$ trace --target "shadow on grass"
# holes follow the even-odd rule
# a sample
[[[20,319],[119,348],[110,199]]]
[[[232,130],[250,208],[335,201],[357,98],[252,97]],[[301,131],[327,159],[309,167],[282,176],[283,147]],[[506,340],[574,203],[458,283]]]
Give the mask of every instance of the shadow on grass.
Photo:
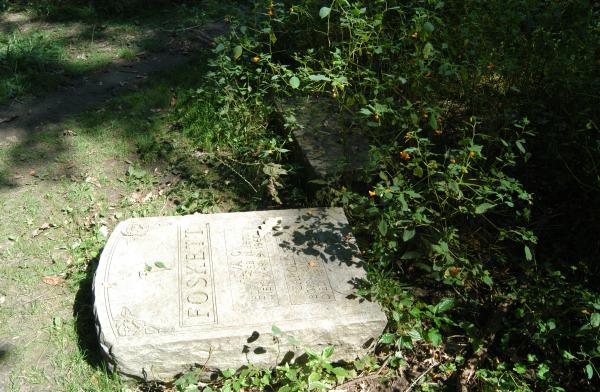
[[[2,170],[0,170],[0,190],[4,188],[8,188],[9,189],[14,188],[17,186],[12,178],[10,178],[9,174]]]
[[[113,65],[110,72],[96,75],[88,80],[83,92],[76,90],[51,95],[35,102],[36,106],[24,105],[6,113],[0,110],[0,141],[18,138],[18,142],[9,144],[8,148],[0,149],[0,159],[4,159],[4,168],[0,167],[0,189],[16,186],[10,177],[23,169],[47,168],[52,167],[56,169],[51,175],[57,177],[72,175],[73,170],[60,170],[53,162],[68,159],[72,148],[70,141],[64,134],[65,130],[61,122],[81,112],[101,105],[122,93],[123,97],[106,106],[104,113],[90,112],[78,118],[75,122],[86,136],[102,138],[108,136],[98,131],[103,127],[119,129],[108,137],[136,142],[144,138],[151,138],[150,132],[156,131],[157,122],[153,120],[159,115],[151,110],[168,109],[174,88],[201,83],[207,57],[205,50],[200,50],[196,56],[185,56],[166,53],[155,56],[146,61],[132,64],[122,63]],[[223,31],[221,25],[209,25],[215,35]],[[155,75],[150,83],[138,86],[150,74]],[[194,65],[188,67],[180,65],[189,61]],[[148,121],[155,123],[146,127]]]
[[[80,31],[58,38],[36,33],[24,35],[15,35],[7,39],[4,50],[0,51],[0,103],[5,103],[12,99],[33,94],[45,93],[55,90],[60,86],[67,86],[70,82],[77,83],[73,78],[92,72],[104,70],[110,67],[114,56],[118,55],[120,49],[131,51],[131,56],[135,56],[135,51],[129,48],[131,44],[115,45],[113,51],[100,51],[96,48],[89,53],[90,58],[84,57],[80,58],[68,53],[74,47],[89,45],[102,40],[110,47],[110,41],[115,38],[105,34],[94,25],[85,27]],[[143,49],[146,42],[157,42],[161,40],[161,35],[156,29],[151,32],[140,37],[133,45]],[[154,50],[162,49],[161,45],[154,44]]]
[[[0,346],[0,364],[8,358],[9,352],[8,347],[2,346]]]
[[[153,165],[160,164],[162,159],[160,152],[152,153],[157,136],[167,124],[166,117],[175,90],[193,88],[201,84],[204,76],[206,55],[195,59],[195,65],[180,66],[170,71],[158,74],[139,91],[130,93],[113,100],[99,110],[91,111],[74,119],[71,123],[75,128],[77,133],[76,137],[82,137],[103,143],[107,140],[119,140],[143,150],[145,154],[150,154]],[[73,313],[76,320],[77,343],[86,361],[94,368],[105,369],[109,367],[100,347],[95,324],[95,318],[93,309],[94,299],[92,287],[95,270],[100,256],[90,260],[84,275],[80,280],[73,309]],[[11,163],[18,164],[20,155],[39,149],[45,138],[53,148],[42,158],[31,157],[27,162],[43,166],[45,162],[68,157],[71,153],[71,147],[65,142],[66,138],[58,132],[51,134],[32,134],[28,140],[12,148],[9,155]],[[58,175],[67,173],[53,173]]]
[[[89,262],[83,278],[80,282],[75,298],[73,309],[73,316],[76,321],[75,328],[77,335],[77,344],[86,361],[94,368],[101,368],[105,369],[107,367],[100,347],[95,323],[95,319],[93,307],[94,299],[92,287],[93,285],[94,274],[98,264],[99,256]]]
[[[86,6],[53,6],[54,12],[40,15],[33,19],[26,16],[16,21],[0,15],[0,103],[5,103],[14,98],[50,91],[70,82],[73,77],[105,69],[110,65],[115,57],[131,59],[141,51],[151,52],[172,50],[182,45],[181,40],[193,43],[197,41],[193,31],[182,26],[202,24],[218,14],[219,7],[205,2],[191,6],[176,4],[146,4],[128,16],[121,16],[117,13],[98,13]]]
[[[74,145],[79,139],[85,139],[87,145],[91,144],[96,148],[108,148],[113,143],[128,144],[133,152],[136,146],[153,166],[162,163],[176,169],[178,174],[193,192],[223,195],[216,203],[228,199],[245,209],[258,207],[267,208],[274,206],[268,197],[257,196],[258,202],[247,196],[250,191],[231,169],[224,165],[216,165],[202,162],[193,154],[194,149],[181,149],[176,140],[186,139],[181,129],[171,124],[173,119],[172,113],[178,114],[177,100],[187,91],[194,91],[203,84],[208,57],[205,52],[191,58],[190,65],[184,65],[156,74],[140,90],[128,93],[112,100],[98,109],[89,111],[72,119],[68,123],[55,125],[42,132],[31,130],[25,139],[12,145],[4,155],[7,165],[4,177],[6,181],[0,183],[0,188],[6,188],[10,182],[8,174],[15,170],[29,170],[33,168],[39,172],[48,171],[46,177],[72,176],[80,162],[74,161],[74,167],[60,163],[76,159]],[[73,311],[76,322],[77,344],[87,363],[96,369],[106,369],[107,365],[99,345],[93,309],[92,281],[98,258],[89,261],[89,266],[79,281]],[[74,130],[74,135],[64,135],[66,127]],[[169,150],[175,151],[180,155],[170,154]],[[207,167],[212,174],[206,174]],[[227,182],[235,184],[227,187]]]

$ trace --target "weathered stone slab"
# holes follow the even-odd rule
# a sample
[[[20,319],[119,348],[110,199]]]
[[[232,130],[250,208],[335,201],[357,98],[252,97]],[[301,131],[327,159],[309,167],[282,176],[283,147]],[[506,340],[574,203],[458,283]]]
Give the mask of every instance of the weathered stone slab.
[[[336,345],[334,358],[348,360],[365,353],[366,346],[380,335],[386,325],[386,318],[378,305],[352,295],[358,279],[365,276],[343,209],[328,208],[131,219],[120,223],[110,237],[101,257],[94,281],[95,311],[101,346],[112,365],[124,374],[155,380],[168,380],[191,367],[199,365],[211,369],[239,368],[251,362],[259,366],[273,366],[302,352],[302,347],[287,338],[293,337],[312,349],[320,350],[328,345]],[[275,338],[271,328],[275,325],[284,333]]]
[[[283,106],[283,110],[293,110],[298,125],[291,130],[303,160],[309,171],[310,178],[332,181],[341,176],[351,176],[364,168],[368,161],[369,142],[362,131],[353,126],[350,116],[345,116],[339,112],[339,107],[332,99],[309,97],[291,100]]]

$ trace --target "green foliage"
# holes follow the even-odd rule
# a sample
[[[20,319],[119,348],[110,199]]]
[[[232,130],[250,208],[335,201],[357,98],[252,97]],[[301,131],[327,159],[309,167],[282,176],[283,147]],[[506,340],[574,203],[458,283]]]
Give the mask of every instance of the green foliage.
[[[272,369],[260,369],[250,365],[237,371],[233,369],[222,371],[220,380],[208,386],[198,388],[199,379],[197,371],[190,371],[176,380],[175,385],[178,391],[183,392],[199,391],[210,392],[216,391],[227,392],[238,392],[248,390],[263,390],[267,389],[279,392],[328,391],[336,384],[340,384],[349,378],[356,376],[356,372],[341,366],[336,366],[330,361],[334,351],[334,347],[328,346],[321,352],[315,352],[307,348],[304,360],[299,363],[288,363],[282,364]],[[281,331],[275,325],[273,329],[275,336],[281,336]],[[300,342],[293,342],[295,346]]]
[[[0,34],[0,79],[0,101],[5,101],[12,96],[20,94],[27,90],[34,84],[49,84],[44,78],[44,74],[56,69],[63,55],[63,51],[44,35],[35,33],[24,35],[15,32],[9,35]]]
[[[362,176],[368,191],[346,185],[334,189],[332,202],[343,205],[367,246],[372,284],[361,292],[384,303],[393,321],[379,346],[390,367],[415,367],[429,350],[445,352],[429,377],[451,384],[479,382],[493,388],[524,390],[556,390],[598,382],[599,332],[598,292],[592,283],[598,279],[596,232],[599,224],[591,219],[600,209],[600,143],[597,108],[600,80],[597,63],[600,52],[599,8],[584,1],[558,2],[521,0],[512,2],[368,1],[334,0],[325,5],[320,2],[255,1],[255,17],[232,22],[231,34],[217,43],[211,78],[222,94],[214,104],[227,125],[218,135],[198,134],[243,152],[246,164],[253,156],[243,147],[264,143],[265,113],[277,99],[289,95],[329,95],[362,126],[371,143],[370,162]],[[556,233],[543,228],[548,209],[558,209],[559,219],[581,223],[571,236],[563,224]],[[473,377],[468,377],[468,358],[475,360],[483,348],[485,353]],[[264,144],[253,163],[267,166]],[[259,180],[278,190],[277,170],[262,174],[274,173],[275,181]],[[562,189],[580,203],[564,202]]]

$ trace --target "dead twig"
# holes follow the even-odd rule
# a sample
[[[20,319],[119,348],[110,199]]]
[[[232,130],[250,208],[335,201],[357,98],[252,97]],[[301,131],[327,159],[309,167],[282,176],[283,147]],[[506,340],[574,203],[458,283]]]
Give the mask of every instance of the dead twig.
[[[376,373],[368,374],[370,375],[365,375],[336,386],[336,389],[340,389],[348,387],[356,384],[360,382],[378,378],[382,377],[381,373],[386,367],[393,355],[389,355],[384,361],[383,363]]]
[[[336,389],[343,389],[352,386],[361,382],[364,381],[375,379],[382,377],[380,374],[374,373],[375,374],[371,374],[359,377],[344,383],[336,386]]]
[[[418,378],[414,380],[411,384],[404,392],[410,392],[414,387],[419,385],[422,381],[425,376],[429,373],[436,367],[439,365],[439,362],[434,362],[427,370],[422,373],[421,374]]]
[[[169,33],[173,33],[187,31],[192,30],[206,26],[204,25],[206,24],[202,24],[200,25],[196,25],[183,28],[175,29],[159,29],[161,30]]]
[[[216,157],[219,162],[228,168],[240,178],[250,186],[255,193],[258,193],[258,190],[242,175],[239,172],[226,162],[218,157]]]

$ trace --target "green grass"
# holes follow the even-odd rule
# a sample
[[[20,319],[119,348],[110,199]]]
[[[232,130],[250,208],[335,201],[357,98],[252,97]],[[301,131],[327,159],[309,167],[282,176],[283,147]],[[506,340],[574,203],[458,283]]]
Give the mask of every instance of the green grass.
[[[202,82],[203,67],[188,66],[164,73],[139,91],[114,100],[106,106],[73,118],[47,132],[33,135],[27,140],[3,144],[0,150],[0,170],[3,180],[0,186],[0,206],[3,218],[0,228],[0,291],[8,300],[0,309],[0,336],[14,344],[16,348],[10,355],[11,368],[9,390],[17,391],[35,387],[41,389],[64,391],[92,390],[111,391],[118,390],[124,381],[106,371],[96,346],[91,309],[90,285],[94,264],[106,239],[99,233],[102,225],[112,229],[118,221],[136,216],[177,214],[177,205],[169,199],[186,199],[189,188],[182,186],[169,195],[169,188],[162,189],[161,184],[169,172],[170,163],[160,159],[160,149],[155,146],[160,133],[168,132],[171,116],[171,96]],[[200,203],[213,209],[234,209],[243,207],[219,202],[228,199],[220,188],[212,185],[218,178],[205,178],[207,189],[194,189],[208,197]],[[44,276],[62,276],[67,280],[59,286],[50,286],[41,282]],[[63,129],[69,129],[73,135],[63,135]],[[147,201],[139,200],[151,193]],[[206,169],[198,167],[200,173]]]
[[[130,16],[104,15],[93,12],[87,7],[64,6],[53,9],[48,13],[29,8],[13,10],[0,16],[0,104],[29,95],[42,93],[50,91],[78,76],[105,69],[118,59],[132,60],[142,53],[176,48],[178,43],[173,41],[172,33],[183,33],[176,37],[184,40],[185,27],[200,25],[217,14],[215,10],[207,11],[202,3],[193,7],[172,5],[165,8],[150,8]]]
[[[16,391],[32,387],[60,391],[96,390],[113,391],[124,385],[134,385],[107,371],[98,349],[93,325],[91,283],[94,267],[106,238],[101,233],[102,226],[112,230],[118,222],[130,217],[170,215],[198,212],[221,212],[269,207],[272,202],[262,192],[254,192],[240,176],[247,175],[241,167],[234,171],[217,160],[200,158],[195,155],[212,143],[226,149],[247,143],[247,139],[232,141],[227,129],[228,123],[215,114],[215,100],[200,100],[197,92],[205,79],[207,55],[199,54],[190,64],[155,76],[139,90],[115,99],[104,106],[74,117],[18,142],[3,142],[0,146],[0,206],[3,223],[0,228],[0,293],[8,298],[0,310],[0,324],[0,336],[16,345],[10,356],[9,390]],[[56,286],[46,285],[42,279],[48,276],[62,277],[66,281]],[[257,141],[258,145],[269,145],[271,135]],[[185,114],[185,121],[177,120]]]
[[[233,161],[228,163],[213,158],[218,146],[225,152],[242,146],[247,150],[271,145],[273,135],[264,134],[254,141],[252,133],[237,139],[231,137],[230,123],[217,114],[216,100],[209,99],[212,92],[197,93],[204,82],[208,54],[201,53],[189,64],[153,77],[137,91],[115,99],[104,106],[48,127],[44,132],[32,134],[24,140],[0,142],[0,294],[7,298],[0,308],[0,336],[13,346],[1,365],[9,368],[7,390],[110,391],[136,387],[136,383],[109,372],[100,354],[93,323],[91,285],[95,265],[106,239],[101,232],[105,226],[111,231],[118,222],[130,217],[170,215],[198,212],[220,212],[271,207],[272,203],[266,194],[252,190],[247,182],[260,167],[252,165],[232,169]],[[109,66],[115,57],[132,59],[141,50],[160,50],[168,41],[163,34],[147,34],[149,25],[166,30],[196,24],[208,16],[202,9],[182,7],[165,22],[161,13],[129,20],[103,20],[95,27],[89,16],[74,13],[61,19],[36,19],[48,24],[37,32],[20,30],[0,34],[0,84],[0,102],[48,91],[76,76]],[[64,282],[56,286],[45,284],[42,279],[49,276],[64,278]]]

